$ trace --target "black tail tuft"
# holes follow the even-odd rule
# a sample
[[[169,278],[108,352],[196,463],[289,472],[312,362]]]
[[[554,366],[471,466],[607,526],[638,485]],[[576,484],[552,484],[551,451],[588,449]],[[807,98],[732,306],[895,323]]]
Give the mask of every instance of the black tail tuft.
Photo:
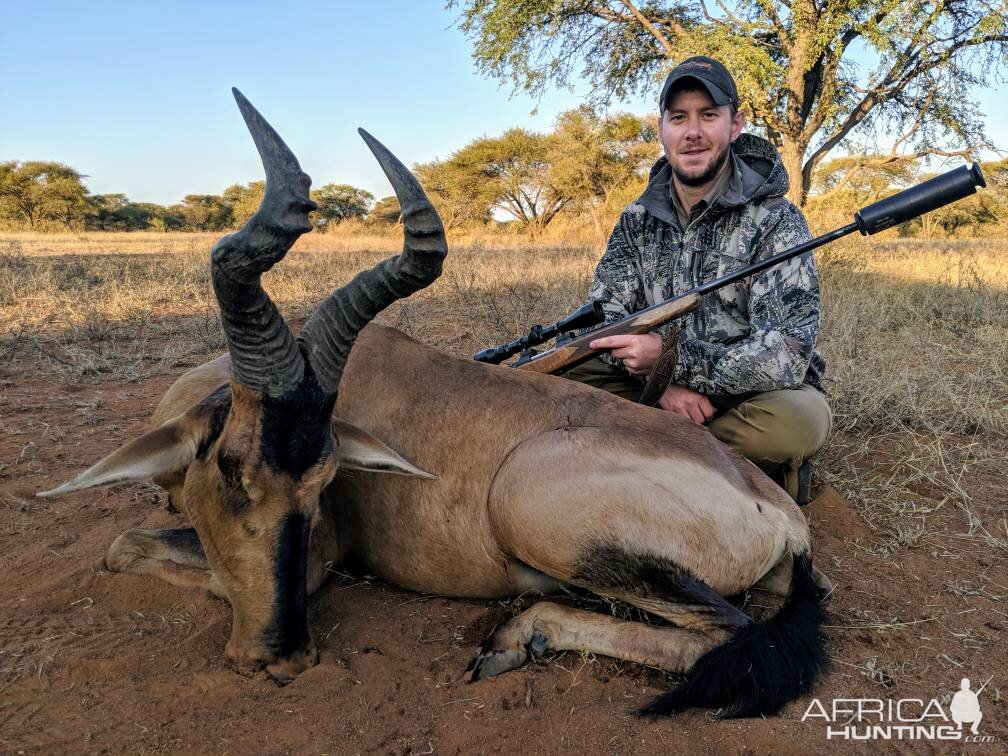
[[[810,691],[818,674],[827,663],[822,628],[828,614],[822,604],[824,593],[813,581],[810,555],[807,551],[795,556],[789,597],[778,613],[764,623],[753,623],[737,631],[730,641],[706,653],[693,665],[680,685],[655,700],[639,713],[647,715],[665,715],[695,707],[721,709],[721,716],[728,718],[770,715],[795,698]]]

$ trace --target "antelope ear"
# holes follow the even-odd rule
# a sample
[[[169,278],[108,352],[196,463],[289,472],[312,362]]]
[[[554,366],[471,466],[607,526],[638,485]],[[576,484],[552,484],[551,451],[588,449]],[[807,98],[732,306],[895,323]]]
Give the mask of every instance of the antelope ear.
[[[36,497],[50,497],[101,486],[147,480],[184,469],[195,459],[199,446],[220,433],[230,406],[230,392],[216,391],[186,412],[168,421],[115,451],[72,480],[56,488],[37,493]]]
[[[398,474],[435,480],[437,477],[414,466],[385,444],[365,431],[349,423],[333,418],[332,429],[338,444],[337,452],[341,466],[349,469],[380,473]]]

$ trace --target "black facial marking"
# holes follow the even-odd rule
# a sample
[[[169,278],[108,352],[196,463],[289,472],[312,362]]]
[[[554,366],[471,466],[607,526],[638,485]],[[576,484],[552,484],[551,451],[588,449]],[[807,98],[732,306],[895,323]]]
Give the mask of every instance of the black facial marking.
[[[612,543],[597,543],[590,546],[580,555],[575,567],[573,578],[599,592],[609,591],[644,597],[661,599],[689,605],[692,610],[716,616],[718,625],[727,628],[744,627],[752,622],[749,618],[694,575],[686,568],[663,556],[641,552],[630,551]]]
[[[210,448],[220,435],[223,429],[231,408],[231,396],[230,385],[224,384],[206,397],[197,404],[197,409],[208,417],[208,426],[207,433],[200,441],[197,451],[197,458],[201,460],[205,459]]]
[[[274,398],[264,395],[261,406],[262,437],[261,450],[263,462],[274,472],[285,473],[295,480],[300,480],[304,473],[332,452],[331,416],[337,395],[324,392],[307,365],[305,378],[297,388],[280,398]]]
[[[272,555],[274,582],[273,611],[270,623],[261,636],[262,643],[277,657],[282,658],[306,647],[309,642],[307,626],[307,558],[309,534],[309,523],[301,512],[292,511],[286,514],[278,529]]]

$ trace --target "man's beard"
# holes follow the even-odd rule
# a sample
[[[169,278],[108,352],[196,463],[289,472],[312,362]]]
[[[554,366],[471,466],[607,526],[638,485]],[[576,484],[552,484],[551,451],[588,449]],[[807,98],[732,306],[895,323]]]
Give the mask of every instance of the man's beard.
[[[705,185],[714,179],[722,169],[728,157],[728,150],[730,145],[727,145],[719,154],[714,157],[703,172],[694,176],[689,175],[674,167],[672,167],[673,172],[680,183],[686,186],[695,187]]]

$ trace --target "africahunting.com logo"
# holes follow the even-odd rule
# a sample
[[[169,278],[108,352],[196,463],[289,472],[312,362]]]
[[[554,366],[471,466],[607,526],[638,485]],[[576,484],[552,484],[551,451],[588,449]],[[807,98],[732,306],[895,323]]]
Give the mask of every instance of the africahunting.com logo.
[[[913,698],[901,699],[851,698],[833,699],[830,705],[817,698],[812,700],[802,717],[803,722],[821,722],[826,728],[825,735],[827,739],[860,741],[879,740],[921,740],[958,741],[970,743],[994,743],[995,736],[980,734],[979,727],[983,717],[979,697],[992,678],[988,679],[978,690],[972,691],[970,678],[962,678],[960,688],[951,698],[946,707],[936,698],[928,700]]]

